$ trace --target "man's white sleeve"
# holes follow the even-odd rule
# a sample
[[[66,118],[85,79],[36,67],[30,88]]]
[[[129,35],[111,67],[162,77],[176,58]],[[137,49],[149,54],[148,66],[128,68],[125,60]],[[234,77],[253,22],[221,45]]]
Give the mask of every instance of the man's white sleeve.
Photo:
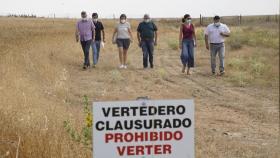
[[[230,30],[227,25],[224,25],[224,29],[226,33],[230,33]]]

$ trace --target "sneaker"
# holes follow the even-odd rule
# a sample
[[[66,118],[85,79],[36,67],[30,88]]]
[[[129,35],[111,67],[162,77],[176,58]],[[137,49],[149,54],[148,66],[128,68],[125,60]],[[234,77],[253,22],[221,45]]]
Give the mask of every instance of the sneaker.
[[[92,67],[92,68],[96,68],[96,64],[95,63]]]
[[[123,68],[126,69],[127,69],[127,65],[123,65]]]
[[[119,68],[122,69],[124,68],[124,65],[120,65]]]

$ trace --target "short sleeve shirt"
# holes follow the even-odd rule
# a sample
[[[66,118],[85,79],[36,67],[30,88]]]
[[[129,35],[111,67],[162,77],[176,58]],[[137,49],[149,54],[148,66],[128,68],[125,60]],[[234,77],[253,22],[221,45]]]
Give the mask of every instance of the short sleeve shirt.
[[[223,43],[225,40],[223,36],[222,37],[221,33],[230,33],[230,31],[228,27],[227,26],[227,25],[220,23],[222,24],[218,27],[214,25],[214,23],[208,25],[204,32],[205,35],[208,35],[208,39],[210,43]]]
[[[131,27],[129,23],[127,22],[125,23],[120,23],[116,26],[117,32],[117,39],[130,39],[130,35],[128,30],[132,28]]]
[[[104,30],[104,26],[103,26],[102,22],[98,21],[95,23],[94,21],[95,29],[95,40],[97,41],[101,41],[101,31]]]
[[[158,30],[156,25],[152,22],[141,22],[138,26],[137,30],[140,34],[141,39],[154,39],[154,32]]]

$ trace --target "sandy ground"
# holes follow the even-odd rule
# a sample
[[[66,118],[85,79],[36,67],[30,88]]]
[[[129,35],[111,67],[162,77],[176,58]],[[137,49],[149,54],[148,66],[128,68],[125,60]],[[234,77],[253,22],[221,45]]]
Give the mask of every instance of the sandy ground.
[[[33,44],[22,46],[20,50],[27,50],[27,52],[34,52],[44,50],[46,60],[43,64],[59,65],[53,78],[55,78],[54,82],[50,81],[58,90],[52,92],[51,88],[48,84],[40,85],[40,81],[30,82],[41,88],[37,92],[43,95],[37,94],[39,98],[44,96],[44,100],[49,100],[49,104],[60,105],[55,108],[53,106],[41,108],[50,111],[46,115],[55,119],[61,115],[80,120],[83,117],[78,113],[82,111],[81,105],[83,95],[88,95],[91,101],[135,100],[137,97],[146,96],[152,99],[194,99],[195,103],[195,127],[196,157],[223,158],[239,158],[243,157],[254,158],[277,158],[279,149],[279,91],[278,87],[270,87],[256,86],[238,87],[228,81],[226,76],[212,76],[210,72],[210,64],[209,53],[201,43],[195,50],[195,55],[196,65],[191,76],[181,73],[180,51],[169,48],[167,42],[170,36],[177,40],[177,30],[173,29],[169,33],[164,30],[160,31],[159,44],[155,50],[155,69],[142,70],[142,52],[135,42],[131,46],[129,50],[129,62],[128,69],[124,70],[118,69],[118,57],[117,46],[110,44],[111,33],[107,34],[107,42],[104,49],[101,49],[100,59],[96,68],[91,68],[87,71],[82,70],[82,54],[80,45],[74,41],[74,34],[70,31],[52,36],[47,36],[41,40],[40,44]],[[56,121],[52,121],[53,126],[61,126],[63,118]],[[232,56],[233,52],[227,52],[226,60]],[[32,73],[26,78],[36,80],[36,74],[32,78]],[[46,71],[42,73],[53,73],[46,68]],[[45,80],[52,80],[52,77],[50,77]],[[41,58],[30,58],[37,60]],[[41,74],[38,76],[45,77]],[[110,32],[111,28],[107,30]]]
[[[223,77],[210,75],[209,60],[208,52],[200,47],[196,51],[196,60],[205,62],[196,66],[191,77],[181,73],[181,65],[179,56],[179,52],[170,49],[164,46],[157,47],[155,51],[155,69],[142,70],[142,56],[141,51],[134,42],[129,51],[129,65],[127,70],[119,70],[117,49],[106,48],[105,50],[101,50],[100,62],[96,68],[82,72],[79,64],[80,60],[75,60],[76,64],[69,69],[71,86],[71,94],[79,96],[85,94],[89,94],[90,98],[97,101],[116,100],[132,100],[142,96],[147,96],[152,99],[194,99],[195,103],[196,138],[196,151],[198,157],[205,157],[202,155],[210,153],[209,157],[242,157],[246,155],[248,157],[266,157],[269,155],[276,157],[278,126],[278,88],[273,88],[261,89],[256,87],[244,88],[235,87],[225,81]],[[220,151],[226,151],[221,154]]]

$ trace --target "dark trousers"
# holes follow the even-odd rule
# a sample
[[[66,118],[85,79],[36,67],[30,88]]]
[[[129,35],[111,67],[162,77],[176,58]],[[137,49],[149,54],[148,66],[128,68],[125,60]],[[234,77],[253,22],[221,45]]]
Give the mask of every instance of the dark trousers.
[[[152,40],[142,40],[141,43],[141,45],[143,53],[143,64],[144,68],[147,68],[148,66],[148,59],[150,63],[150,67],[153,68],[153,57],[154,45],[154,41]]]
[[[84,56],[84,65],[86,66],[90,66],[89,53],[90,47],[92,43],[92,40],[87,40],[89,41],[81,41],[81,45],[83,50]]]

